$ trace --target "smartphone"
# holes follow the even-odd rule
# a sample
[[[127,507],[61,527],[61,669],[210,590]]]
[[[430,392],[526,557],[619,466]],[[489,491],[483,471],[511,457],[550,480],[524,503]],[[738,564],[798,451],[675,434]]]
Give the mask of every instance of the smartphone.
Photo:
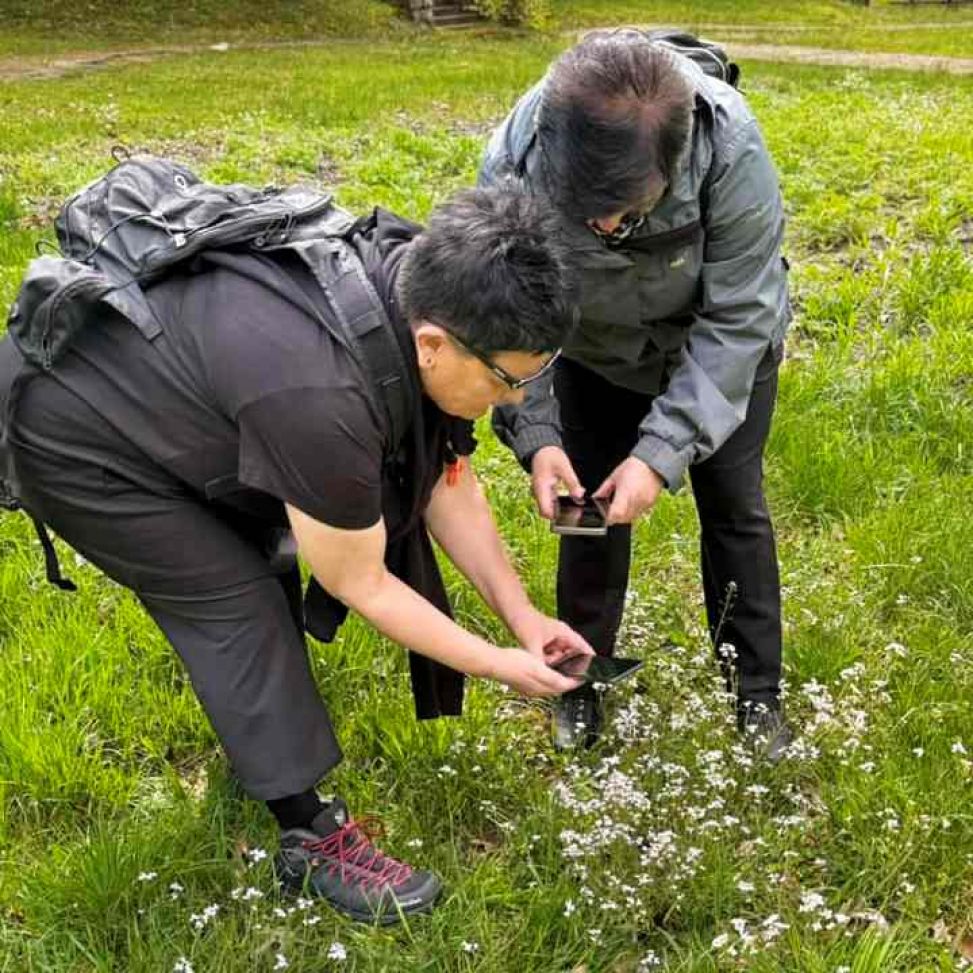
[[[568,496],[557,496],[555,506],[555,516],[551,523],[551,530],[556,533],[570,535],[604,536],[607,531],[607,506],[603,501],[586,497],[583,502],[577,502]]]
[[[575,655],[563,660],[552,668],[566,677],[580,679],[586,684],[600,683],[612,684],[631,676],[644,665],[644,660],[626,659],[601,656]]]

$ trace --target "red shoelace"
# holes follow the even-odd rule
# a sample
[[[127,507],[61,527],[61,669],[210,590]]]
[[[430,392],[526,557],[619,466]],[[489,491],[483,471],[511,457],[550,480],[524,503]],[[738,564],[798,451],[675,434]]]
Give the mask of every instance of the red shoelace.
[[[359,821],[350,820],[336,831],[320,840],[302,842],[303,847],[315,855],[332,860],[328,865],[329,874],[333,875],[340,870],[341,881],[350,880],[361,884],[363,888],[387,884],[394,888],[404,883],[412,874],[412,868],[408,865],[382,853],[372,843],[372,839],[384,836],[384,829],[378,819],[367,817]],[[325,863],[312,858],[312,867]]]

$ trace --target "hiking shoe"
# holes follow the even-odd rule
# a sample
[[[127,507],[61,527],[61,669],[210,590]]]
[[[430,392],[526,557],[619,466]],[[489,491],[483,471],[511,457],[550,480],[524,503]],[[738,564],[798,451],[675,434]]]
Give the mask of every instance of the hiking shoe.
[[[314,817],[309,829],[297,828],[283,831],[274,864],[276,876],[285,889],[325,899],[337,911],[358,921],[389,925],[400,921],[401,916],[430,912],[442,890],[441,880],[431,871],[420,871],[381,852],[373,845],[371,839],[380,835],[382,829],[368,819],[357,822],[351,819],[345,802],[336,797]]]
[[[590,748],[598,739],[602,722],[602,708],[600,696],[591,686],[584,686],[563,694],[554,701],[553,736],[555,748],[564,751],[581,747]]]
[[[782,715],[779,704],[757,703],[745,701],[738,706],[737,721],[739,731],[745,736],[752,747],[772,764],[777,765],[786,755],[789,747],[794,739],[793,731]]]

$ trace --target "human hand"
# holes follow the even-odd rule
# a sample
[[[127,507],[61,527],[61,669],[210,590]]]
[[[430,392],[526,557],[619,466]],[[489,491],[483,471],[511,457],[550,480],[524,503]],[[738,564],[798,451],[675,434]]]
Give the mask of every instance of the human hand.
[[[513,621],[511,628],[523,648],[543,661],[550,666],[556,665],[565,658],[578,655],[593,655],[594,651],[587,641],[578,633],[564,622],[546,615],[532,607],[524,616]]]
[[[662,477],[641,460],[631,456],[619,464],[593,495],[595,499],[612,499],[606,520],[609,525],[631,523],[651,510],[666,484]]]
[[[531,463],[532,490],[541,516],[551,521],[555,514],[554,507],[560,484],[564,485],[572,497],[579,501],[583,499],[585,492],[565,451],[557,446],[544,446],[534,454]]]
[[[490,677],[511,689],[526,696],[549,696],[558,695],[576,688],[581,684],[579,680],[563,676],[536,655],[521,649],[506,649],[495,647],[495,658],[491,659]]]

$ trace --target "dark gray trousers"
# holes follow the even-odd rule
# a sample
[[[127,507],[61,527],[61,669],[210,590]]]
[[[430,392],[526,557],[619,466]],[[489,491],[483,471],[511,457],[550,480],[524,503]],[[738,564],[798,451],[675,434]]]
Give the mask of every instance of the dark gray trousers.
[[[264,547],[269,525],[203,501],[145,457],[76,396],[45,378],[36,378],[24,389],[11,442],[22,484],[24,506],[112,579],[134,591],[181,657],[196,692],[244,789],[255,799],[267,800],[298,793],[314,786],[341,758],[341,752],[310,669],[302,623],[300,579],[295,569],[275,575]]]
[[[782,651],[779,572],[773,528],[763,492],[763,455],[776,400],[778,362],[770,351],[759,366],[745,421],[711,458],[689,469],[700,524],[702,581],[711,637],[717,628],[728,581],[736,581],[739,597],[720,635],[720,641],[733,644],[738,654],[734,673],[741,699],[763,702],[775,700],[779,693]],[[565,448],[585,488],[592,492],[629,453],[637,441],[639,424],[651,407],[652,397],[620,388],[574,362],[561,359],[555,374],[555,390],[560,406]],[[604,539],[567,536],[561,538],[557,587],[558,615],[582,633],[599,653],[612,655],[622,616],[630,566],[631,527],[615,526]]]

